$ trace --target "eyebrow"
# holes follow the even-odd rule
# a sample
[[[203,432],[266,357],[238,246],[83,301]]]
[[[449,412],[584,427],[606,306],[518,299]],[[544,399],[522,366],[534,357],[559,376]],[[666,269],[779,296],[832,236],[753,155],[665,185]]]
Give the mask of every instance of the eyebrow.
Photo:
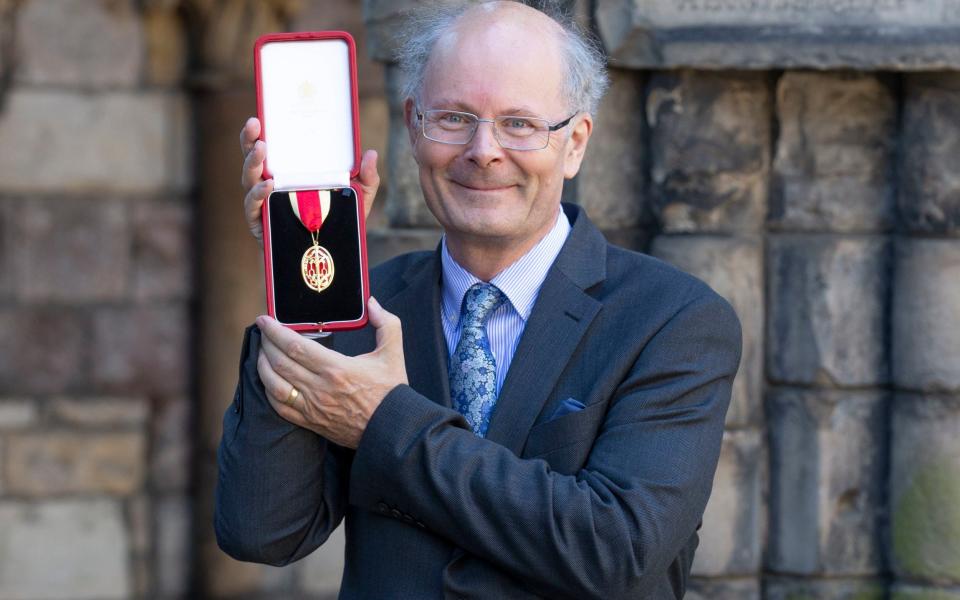
[[[477,114],[474,108],[461,101],[455,101],[448,99],[442,98],[435,102],[435,106],[431,107],[424,107],[424,110],[434,110],[441,109],[456,110],[473,114]],[[541,118],[545,118],[542,113],[520,105],[515,105],[504,111],[498,112],[497,116],[504,115],[525,116]]]

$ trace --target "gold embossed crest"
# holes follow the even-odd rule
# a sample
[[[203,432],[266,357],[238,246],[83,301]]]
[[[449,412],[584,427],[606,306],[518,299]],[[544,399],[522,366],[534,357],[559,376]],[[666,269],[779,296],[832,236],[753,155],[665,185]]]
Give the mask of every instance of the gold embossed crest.
[[[334,275],[334,264],[332,256],[326,249],[314,242],[314,245],[308,248],[304,254],[301,261],[301,269],[303,278],[306,285],[311,289],[317,292],[322,292],[333,283]]]

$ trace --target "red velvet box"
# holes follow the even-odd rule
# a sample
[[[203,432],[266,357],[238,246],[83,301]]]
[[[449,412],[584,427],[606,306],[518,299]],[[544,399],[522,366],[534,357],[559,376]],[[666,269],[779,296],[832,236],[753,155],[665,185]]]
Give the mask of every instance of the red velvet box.
[[[330,31],[262,35],[254,45],[258,112],[261,123],[261,139],[266,142],[265,178],[274,178],[274,190],[263,207],[264,252],[267,305],[269,314],[292,329],[302,332],[330,331],[360,328],[366,324],[369,287],[363,197],[360,188],[350,183],[360,169],[360,153],[355,42],[347,32]],[[319,190],[320,197],[329,198],[329,210],[315,240],[327,253],[321,264],[325,279],[331,273],[328,286],[318,291],[307,282],[305,254],[315,242],[293,208],[297,203],[292,194]]]

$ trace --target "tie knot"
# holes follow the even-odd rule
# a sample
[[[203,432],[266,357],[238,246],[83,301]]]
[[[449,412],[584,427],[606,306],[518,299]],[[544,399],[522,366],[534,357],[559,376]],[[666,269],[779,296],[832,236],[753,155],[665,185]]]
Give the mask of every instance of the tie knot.
[[[480,282],[470,287],[465,294],[461,309],[461,316],[464,326],[471,326],[483,325],[492,312],[502,305],[506,298],[502,291],[492,284]]]

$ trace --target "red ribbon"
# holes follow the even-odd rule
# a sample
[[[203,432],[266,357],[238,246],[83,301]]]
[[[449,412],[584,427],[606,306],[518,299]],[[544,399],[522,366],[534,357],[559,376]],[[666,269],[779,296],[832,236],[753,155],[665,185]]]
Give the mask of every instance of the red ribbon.
[[[323,217],[319,197],[319,191],[315,190],[296,191],[300,219],[310,232],[316,232],[322,227],[323,221]]]

